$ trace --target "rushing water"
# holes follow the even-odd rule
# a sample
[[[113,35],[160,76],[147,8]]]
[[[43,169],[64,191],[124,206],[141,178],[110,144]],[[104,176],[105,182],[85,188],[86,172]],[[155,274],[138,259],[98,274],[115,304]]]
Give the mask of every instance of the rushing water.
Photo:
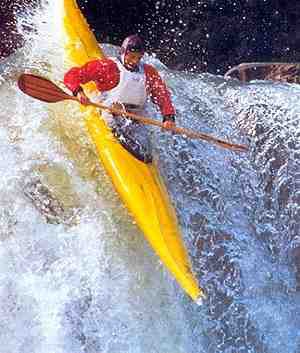
[[[0,95],[1,99],[0,124],[0,299],[0,353],[104,353],[108,352],[157,353],[241,353],[247,352],[298,353],[300,349],[300,248],[299,225],[300,87],[295,85],[266,82],[241,83],[206,74],[200,75],[172,72],[162,66],[152,56],[147,59],[158,66],[172,91],[177,111],[177,124],[237,142],[249,143],[250,151],[246,154],[238,154],[201,141],[189,140],[153,129],[154,153],[173,200],[197,277],[209,296],[201,308],[191,302],[161,265],[121,203],[97,159],[94,147],[85,131],[83,119],[74,103],[61,103],[50,106],[25,96],[16,87],[16,78],[24,70],[41,74],[59,82],[64,72],[60,42],[59,1],[54,1],[27,14],[19,15],[19,31],[26,39],[24,48],[0,64]],[[105,46],[107,51],[114,50],[109,46]]]

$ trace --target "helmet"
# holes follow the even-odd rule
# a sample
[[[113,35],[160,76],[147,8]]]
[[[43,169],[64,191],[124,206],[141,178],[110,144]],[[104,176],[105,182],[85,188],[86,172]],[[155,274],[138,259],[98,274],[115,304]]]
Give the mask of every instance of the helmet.
[[[125,39],[122,44],[120,53],[121,55],[125,55],[128,52],[138,52],[143,53],[145,52],[145,48],[143,40],[137,35],[135,34],[136,35],[131,35],[126,38]]]

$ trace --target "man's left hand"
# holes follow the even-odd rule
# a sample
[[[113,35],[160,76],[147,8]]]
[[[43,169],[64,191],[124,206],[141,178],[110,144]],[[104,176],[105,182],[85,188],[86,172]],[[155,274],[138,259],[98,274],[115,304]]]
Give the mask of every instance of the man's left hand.
[[[171,129],[175,127],[176,127],[175,118],[175,116],[173,115],[165,115],[163,118],[163,127],[166,129]]]

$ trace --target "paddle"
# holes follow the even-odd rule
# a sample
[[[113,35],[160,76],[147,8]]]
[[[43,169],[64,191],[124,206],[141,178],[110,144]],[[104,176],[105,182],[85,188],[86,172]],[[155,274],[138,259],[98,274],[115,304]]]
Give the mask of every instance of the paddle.
[[[39,100],[50,103],[59,102],[65,100],[73,100],[81,103],[77,98],[68,94],[55,84],[47,79],[31,74],[22,74],[18,80],[18,87],[26,94]],[[235,151],[244,152],[248,150],[247,146],[228,142],[210,135],[179,127],[174,127],[172,128],[168,128],[169,131],[186,136],[187,137],[195,139],[201,139],[215,144],[224,148],[230,149]],[[161,122],[132,113],[128,112],[125,112],[115,108],[110,108],[101,104],[89,102],[87,105],[96,107],[117,114],[121,116],[125,115],[135,120],[149,125],[153,125],[164,128],[163,124]]]

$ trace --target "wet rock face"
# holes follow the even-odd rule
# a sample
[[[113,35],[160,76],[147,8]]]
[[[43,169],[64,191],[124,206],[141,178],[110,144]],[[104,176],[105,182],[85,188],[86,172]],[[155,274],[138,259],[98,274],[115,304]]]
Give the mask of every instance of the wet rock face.
[[[18,13],[27,9],[31,6],[36,5],[40,0],[0,0],[0,56],[0,60],[7,57],[11,54],[23,44],[22,33],[18,33],[16,25],[16,17]]]
[[[11,3],[10,5],[8,0],[4,2],[5,8],[1,2],[0,11],[0,34],[1,38],[0,51],[0,59],[9,56],[13,51],[16,44],[20,39],[18,35],[12,34],[15,30],[15,18],[13,12],[13,7]]]
[[[36,209],[44,216],[48,223],[52,223],[57,224],[61,223],[61,219],[63,218],[64,213],[64,209],[61,203],[56,198],[52,197],[51,193],[48,188],[43,185],[40,180],[37,179],[25,184],[24,190],[24,194],[27,198],[31,200]]]
[[[250,61],[283,61],[292,62],[299,61],[300,55],[299,49],[300,32],[297,28],[300,11],[300,3],[277,0],[262,1],[258,0],[228,0],[188,0],[134,1],[104,0],[100,2],[81,0],[79,2],[90,23],[97,34],[99,41],[111,42],[118,45],[126,35],[139,31],[146,40],[149,49],[157,54],[163,62],[172,68],[194,70],[199,72],[204,71],[223,74],[232,66],[241,62]]]
[[[271,62],[259,62],[257,63],[243,63],[236,66],[226,72],[225,77],[234,77],[239,79],[244,82],[254,80],[269,80],[285,82],[292,83],[300,83],[300,63],[285,63],[281,62],[277,63]]]
[[[65,206],[51,191],[47,186],[42,183],[42,181],[37,178],[33,178],[25,183],[23,190],[24,195],[31,201],[33,205],[44,218],[47,223],[58,224],[73,225],[77,223],[77,210]]]
[[[285,65],[272,65],[266,75],[265,78],[266,79],[292,83],[300,83],[299,78],[300,80],[300,65],[298,64],[287,64]]]
[[[265,1],[255,0],[160,0],[156,1],[150,0],[139,1],[131,0],[124,2],[117,0],[105,0],[101,1],[87,0],[77,0],[80,6],[94,30],[100,42],[109,42],[113,44],[120,45],[125,36],[139,31],[145,39],[149,50],[156,53],[162,61],[171,68],[181,70],[186,69],[198,72],[207,72],[224,74],[230,67],[242,62],[257,61],[277,61],[296,62],[300,60],[299,44],[300,40],[300,32],[298,24],[300,11],[300,3],[294,1],[270,0]],[[42,0],[0,0],[0,59],[8,56],[22,45],[22,35],[16,32],[16,24],[15,13],[39,4]]]

